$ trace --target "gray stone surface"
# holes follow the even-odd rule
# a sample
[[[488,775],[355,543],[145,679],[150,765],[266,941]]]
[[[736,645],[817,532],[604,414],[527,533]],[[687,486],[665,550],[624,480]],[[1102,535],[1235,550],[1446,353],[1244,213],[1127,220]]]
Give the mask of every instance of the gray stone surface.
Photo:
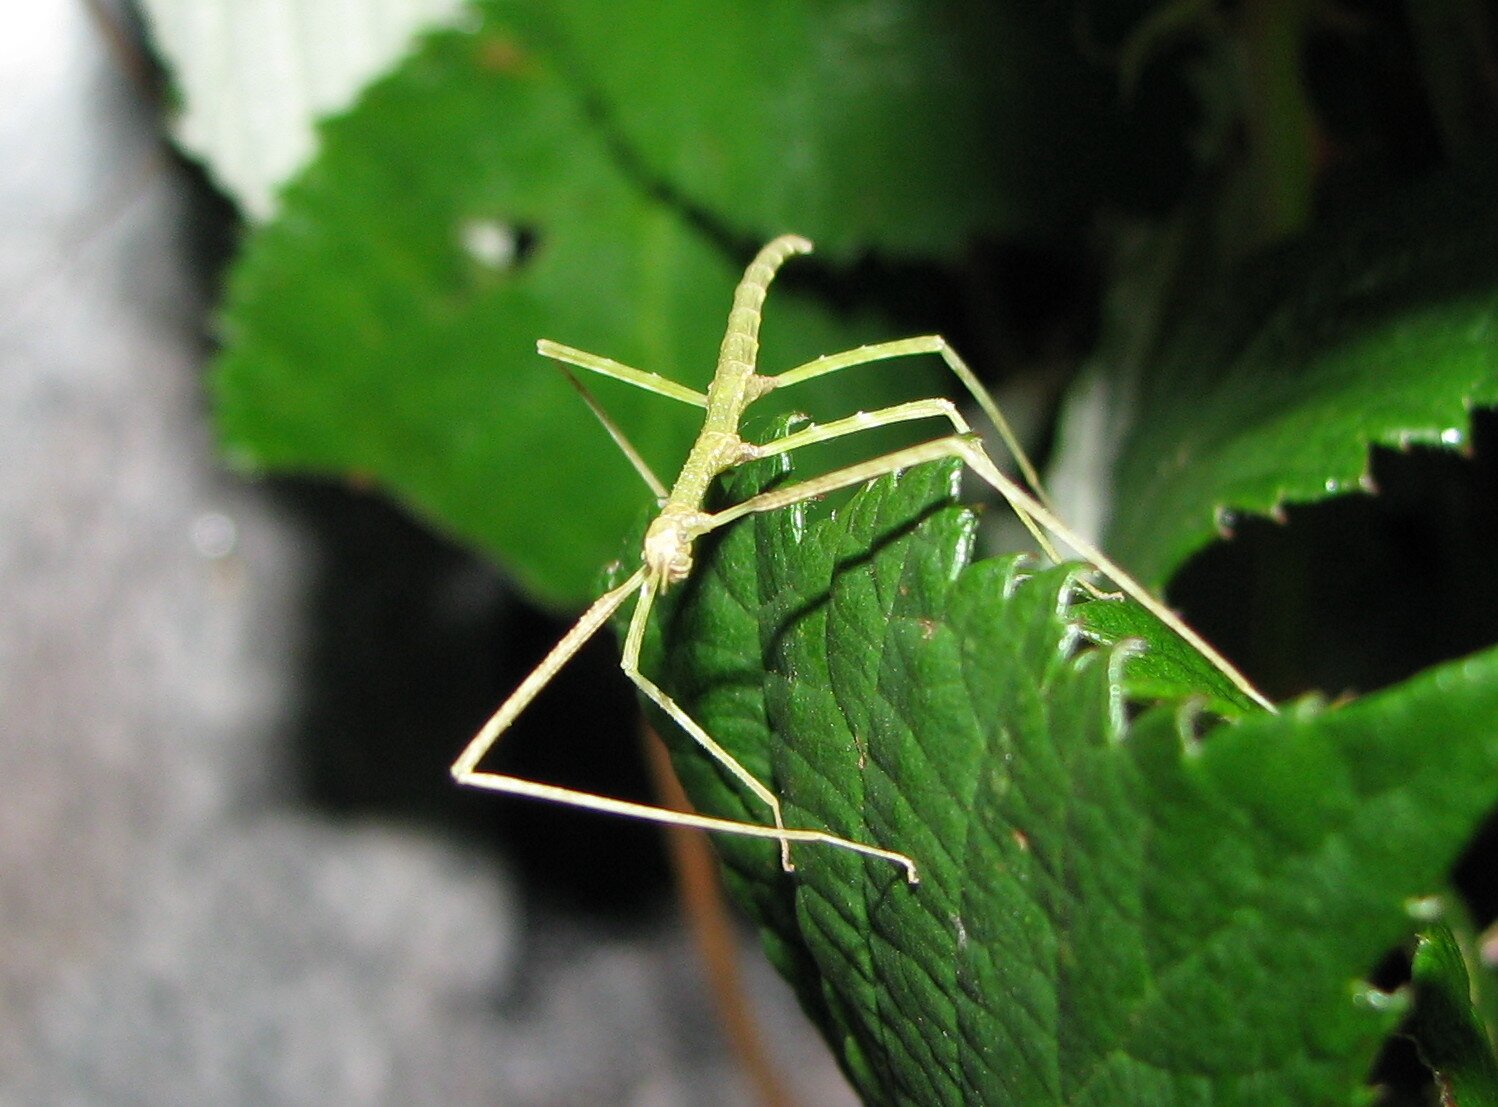
[[[316,548],[270,492],[223,474],[213,453],[200,380],[209,305],[193,257],[197,206],[187,177],[160,145],[154,113],[80,5],[46,3],[13,12],[0,53],[0,557],[0,1019],[0,1104],[732,1104],[749,1100],[717,1040],[685,938],[670,922],[608,930],[528,905],[497,861],[425,828],[321,815],[300,801],[287,736],[303,698]],[[847,1102],[847,1089],[767,968],[752,960],[750,977],[788,1070],[808,1103]]]

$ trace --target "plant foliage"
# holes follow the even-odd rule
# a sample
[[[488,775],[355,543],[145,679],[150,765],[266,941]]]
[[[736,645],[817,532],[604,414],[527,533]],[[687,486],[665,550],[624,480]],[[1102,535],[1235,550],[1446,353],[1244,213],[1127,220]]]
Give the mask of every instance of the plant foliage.
[[[864,1097],[878,1103],[1279,1104],[1359,1102],[1358,1086],[1405,1003],[1366,982],[1379,955],[1418,928],[1410,903],[1441,888],[1446,868],[1498,796],[1498,650],[1448,665],[1353,704],[1334,708],[1311,698],[1234,722],[1215,722],[1179,695],[1131,719],[1128,650],[1082,648],[1068,568],[1039,569],[1018,558],[971,562],[973,518],[956,504],[952,469],[933,465],[874,485],[828,519],[772,513],[727,535],[666,621],[654,660],[682,701],[787,801],[787,820],[905,851],[920,861],[923,883],[911,889],[889,864],[812,846],[798,849],[796,874],[781,874],[773,847],[725,841],[721,847],[781,964],[816,987],[805,997]],[[690,749],[677,747],[679,772],[707,810],[762,821],[754,803]],[[1169,641],[1134,641],[1131,650],[1173,649]],[[735,498],[758,487],[748,476],[731,490]]]
[[[819,239],[831,260],[790,266],[769,301],[760,362],[768,373],[859,343],[935,329],[928,306],[967,333],[960,345],[982,365],[1000,349],[1049,360],[1057,326],[1076,350],[1096,340],[1089,384],[1109,402],[1083,439],[1111,554],[1157,588],[1245,518],[1374,488],[1367,475],[1375,447],[1470,447],[1473,409],[1498,403],[1498,189],[1482,158],[1498,128],[1478,4],[1438,4],[1356,35],[1322,26],[1301,4],[978,5],[923,2],[569,4],[484,0],[464,27],[435,34],[321,133],[317,160],[285,189],[278,218],[252,235],[230,276],[213,394],[224,443],[248,470],[314,472],[377,487],[489,556],[541,602],[575,606],[650,498],[534,344],[547,336],[701,388],[710,374],[732,283],[755,245],[784,230]],[[876,1103],[1305,1104],[1369,1102],[1374,1059],[1414,997],[1412,1031],[1437,1082],[1462,1107],[1492,1093],[1486,973],[1433,929],[1421,940],[1412,992],[1370,984],[1381,961],[1430,921],[1411,906],[1451,895],[1448,870],[1498,800],[1498,655],[1491,648],[1405,675],[1361,699],[1299,695],[1277,716],[1258,711],[1187,647],[1135,606],[1075,588],[1079,567],[974,557],[978,528],[946,465],[882,480],[846,501],[748,518],[704,544],[695,575],[663,601],[644,666],[785,802],[791,820],[910,853],[924,878],[912,889],[887,864],[803,846],[789,875],[762,841],[719,843],[735,891],[860,1093]],[[944,382],[931,366],[907,360],[838,374],[786,400],[822,419],[937,391]],[[695,410],[603,381],[596,391],[648,460],[669,477],[695,432]],[[1337,577],[1360,553],[1350,534],[1331,563],[1271,565],[1274,595],[1248,613],[1309,639],[1323,614],[1304,602],[1307,576]],[[677,744],[676,766],[695,803],[716,814],[765,819],[712,764]],[[1421,561],[1390,575],[1357,606],[1371,625],[1389,596],[1441,568],[1438,536],[1420,535]],[[731,499],[794,476],[785,460],[741,470],[716,494]],[[1373,107],[1394,92],[1429,108],[1411,135]],[[1072,287],[1071,313],[1036,310],[1034,287]],[[1450,587],[1485,589],[1480,569]],[[995,255],[1020,273],[995,279]]]

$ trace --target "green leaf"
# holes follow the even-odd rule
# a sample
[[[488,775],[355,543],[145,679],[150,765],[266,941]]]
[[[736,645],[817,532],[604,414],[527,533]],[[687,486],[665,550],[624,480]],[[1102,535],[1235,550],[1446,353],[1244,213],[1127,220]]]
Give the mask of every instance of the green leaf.
[[[1306,503],[1366,486],[1370,445],[1458,447],[1467,440],[1471,408],[1498,402],[1498,228],[1491,175],[1451,175],[1379,205],[1347,206],[1353,213],[1273,255],[1245,267],[1177,310],[1124,415],[1128,428],[1114,476],[1116,514],[1110,524],[1107,549],[1149,584],[1161,585],[1187,557],[1244,513],[1270,514],[1286,503]]]
[[[1415,1008],[1406,1029],[1415,1039],[1422,1057],[1435,1073],[1444,1101],[1456,1107],[1491,1107],[1498,1104],[1498,1064],[1489,1035],[1473,1002],[1472,986],[1463,949],[1450,928],[1443,923],[1432,926],[1420,934],[1413,962],[1413,978],[1416,989]]]
[[[282,215],[250,240],[231,277],[214,385],[221,436],[244,468],[330,473],[384,488],[423,517],[495,558],[538,596],[558,604],[581,603],[599,567],[613,552],[650,494],[550,363],[535,354],[536,339],[547,336],[702,388],[711,374],[732,289],[743,263],[630,176],[571,85],[559,75],[543,33],[490,15],[478,31],[436,34],[398,73],[372,87],[354,112],[323,127],[321,156],[285,196]],[[782,288],[763,330],[761,364],[778,369],[888,333]],[[603,380],[594,390],[660,474],[670,479],[701,419],[699,410]],[[875,368],[798,388],[789,401],[814,413],[835,414],[930,393],[932,369],[907,361],[897,372]]]
[[[1096,644],[1110,646],[1121,643],[1142,644],[1147,648],[1124,650],[1122,674],[1128,696],[1139,701],[1198,698],[1203,709],[1226,718],[1236,718],[1259,709],[1255,703],[1197,650],[1167,628],[1153,614],[1136,604],[1097,600],[1075,604],[1072,615]]]
[[[601,112],[648,174],[722,222],[756,239],[794,227],[835,252],[867,247],[927,256],[953,254],[976,233],[1029,234],[1072,220],[1101,196],[1138,204],[1143,196],[1173,185],[1186,166],[1184,147],[1174,114],[1123,102],[1113,73],[1079,47],[1079,15],[1066,6],[968,5],[899,0],[874,6],[859,0],[765,5],[744,0],[598,0],[556,6],[555,14],[580,79],[595,92]],[[1125,28],[1136,5],[1123,5],[1103,22]]]
[[[667,597],[644,663],[702,723],[785,801],[787,820],[910,853],[923,880],[911,889],[894,866],[828,848],[798,847],[796,874],[781,873],[771,844],[718,837],[733,883],[862,1095],[874,1103],[1254,1104],[1366,1103],[1362,1082],[1404,1004],[1359,982],[1416,924],[1404,905],[1441,887],[1447,867],[1498,795],[1498,650],[1445,667],[1336,711],[1310,700],[1194,734],[1192,713],[1167,704],[1130,719],[1122,704],[1123,659],[1083,645],[1069,614],[1070,569],[1035,570],[1017,558],[970,563],[974,520],[954,500],[954,468],[936,464],[878,482],[829,517],[787,509],[742,522],[699,551],[701,573]],[[762,822],[766,816],[705,758],[677,744],[676,762],[687,789],[702,810]],[[736,475],[727,494],[737,500],[769,480],[792,480],[783,463]]]

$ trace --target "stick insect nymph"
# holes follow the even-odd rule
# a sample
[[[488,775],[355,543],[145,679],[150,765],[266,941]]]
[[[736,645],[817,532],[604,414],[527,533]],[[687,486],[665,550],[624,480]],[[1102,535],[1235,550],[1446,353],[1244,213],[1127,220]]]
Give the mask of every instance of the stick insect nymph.
[[[690,576],[695,539],[747,515],[780,509],[925,462],[957,457],[1002,495],[1053,560],[1060,559],[1046,534],[1054,535],[1191,644],[1257,702],[1273,709],[1241,673],[1133,578],[1059,521],[1040,490],[1039,480],[991,397],[945,339],[931,335],[875,344],[819,358],[773,376],[756,371],[761,308],[771,280],[788,256],[811,252],[809,241],[787,234],[763,246],[738,284],[714,375],[705,395],[658,375],[544,339],[537,352],[563,364],[565,374],[659,500],[660,512],[647,529],[639,567],[623,582],[598,598],[485,724],[451,767],[455,780],[466,785],[644,820],[779,841],[782,867],[792,872],[792,843],[816,843],[885,859],[903,867],[909,884],[919,883],[916,862],[906,854],[819,830],[785,826],[779,799],[638,668],[644,632],[657,594]],[[625,675],[714,759],[769,809],[771,826],[674,811],[477,769],[479,762],[532,699],[632,595],[636,597],[619,664]],[[938,353],[995,424],[1035,495],[997,469],[953,403],[943,398],[921,399],[804,427],[763,446],[744,442],[739,433],[745,409],[769,391],[866,363],[925,353]],[[709,487],[719,475],[749,460],[773,456],[868,429],[925,418],[946,419],[951,434],[765,492],[716,513],[704,509]],[[668,490],[566,366],[574,366],[704,409],[703,425],[673,486]]]

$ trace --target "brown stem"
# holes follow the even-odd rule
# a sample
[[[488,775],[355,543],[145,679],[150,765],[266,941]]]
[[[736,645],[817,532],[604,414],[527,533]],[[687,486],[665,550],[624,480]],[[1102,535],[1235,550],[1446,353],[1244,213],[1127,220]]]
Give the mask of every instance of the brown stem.
[[[736,940],[712,852],[704,832],[670,825],[664,829],[680,901],[706,975],[720,1023],[730,1048],[763,1107],[791,1107],[792,1101],[765,1048],[746,995],[738,965]],[[657,796],[663,806],[686,813],[693,810],[670,764],[669,754],[655,730],[647,722],[642,724],[642,742]]]

